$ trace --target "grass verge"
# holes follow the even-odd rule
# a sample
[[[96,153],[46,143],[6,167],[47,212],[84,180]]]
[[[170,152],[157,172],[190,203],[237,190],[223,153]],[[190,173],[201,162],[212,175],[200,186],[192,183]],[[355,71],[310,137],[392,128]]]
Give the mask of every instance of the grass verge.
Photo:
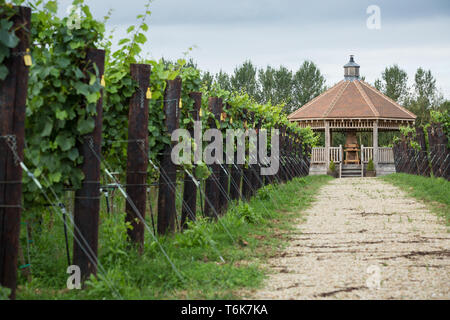
[[[401,173],[389,175],[380,178],[392,184],[407,192],[407,194],[426,203],[430,208],[434,212],[445,220],[447,226],[450,226],[450,182],[442,178],[431,178],[420,176]]]
[[[123,214],[108,215],[102,212],[99,236],[99,259],[105,271],[98,274],[97,278],[92,277],[84,290],[66,290],[67,270],[62,224],[55,222],[49,217],[44,217],[40,232],[34,237],[30,252],[32,276],[30,282],[20,273],[20,284],[17,299],[239,299],[238,292],[244,288],[255,288],[261,285],[267,271],[262,267],[262,263],[276,252],[284,247],[286,243],[283,232],[291,229],[295,219],[301,216],[301,211],[310,205],[319,188],[332,178],[326,176],[311,176],[303,178],[297,178],[287,184],[263,187],[249,203],[232,203],[226,215],[215,222],[200,219],[185,232],[169,237],[160,237],[159,242],[176,269],[183,277],[179,278],[156,242],[147,234],[143,255],[139,255],[134,248],[130,248],[126,240],[126,227]]]

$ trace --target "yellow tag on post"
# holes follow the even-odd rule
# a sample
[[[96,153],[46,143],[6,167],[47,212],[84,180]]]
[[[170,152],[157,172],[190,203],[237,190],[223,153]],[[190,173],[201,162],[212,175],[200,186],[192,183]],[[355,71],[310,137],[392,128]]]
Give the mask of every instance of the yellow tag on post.
[[[100,84],[101,84],[102,87],[105,87],[106,85],[106,84],[105,80],[104,75],[102,75]]]
[[[29,67],[32,66],[32,59],[30,54],[30,50],[28,47],[26,50],[26,54],[24,56],[24,62],[25,66]]]
[[[179,107],[181,110],[183,106],[181,98],[180,99],[179,103]]]
[[[150,87],[149,86],[146,93],[146,97],[148,100],[152,99],[152,93]]]
[[[199,113],[199,117],[202,117],[203,115],[202,109],[200,107]]]

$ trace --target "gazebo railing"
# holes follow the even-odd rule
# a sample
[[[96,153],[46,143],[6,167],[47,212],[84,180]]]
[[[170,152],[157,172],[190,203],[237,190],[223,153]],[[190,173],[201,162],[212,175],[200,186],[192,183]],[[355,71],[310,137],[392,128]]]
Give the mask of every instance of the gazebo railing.
[[[361,154],[361,158],[363,162],[364,163],[368,163],[370,159],[373,159],[373,147],[366,147],[362,146],[361,150],[362,156]]]
[[[335,163],[340,163],[342,160],[341,147],[330,147],[330,162],[331,160]]]
[[[315,164],[323,163],[327,163],[328,160],[326,154],[326,148],[324,147],[314,147],[316,148],[312,148],[311,163],[317,163]],[[334,163],[338,164],[343,161],[342,160],[342,148],[340,147],[331,147],[329,148],[330,152],[329,157],[329,161],[333,161]]]
[[[378,153],[377,162],[382,163],[389,164],[394,163],[393,149],[389,147],[378,147]],[[312,149],[311,163],[322,164],[327,163],[326,147],[316,147]],[[338,164],[343,160],[342,147],[329,147],[329,161],[333,160],[332,161]],[[361,151],[361,158],[363,163],[367,164],[370,159],[374,159],[374,147],[366,147],[362,146]]]
[[[343,156],[343,150],[342,145],[338,147],[330,147],[328,156],[327,158],[327,154],[326,147],[318,147],[312,148],[311,157],[311,164],[318,164],[328,166],[329,162],[332,161],[338,166],[339,174],[340,178],[342,174]]]
[[[393,148],[387,147],[381,147],[379,148],[378,149],[378,163],[389,164],[390,164],[394,163],[394,159]]]
[[[311,159],[311,163],[315,164],[326,163],[327,161],[326,152],[326,148],[324,147],[314,147],[316,148],[312,148]]]

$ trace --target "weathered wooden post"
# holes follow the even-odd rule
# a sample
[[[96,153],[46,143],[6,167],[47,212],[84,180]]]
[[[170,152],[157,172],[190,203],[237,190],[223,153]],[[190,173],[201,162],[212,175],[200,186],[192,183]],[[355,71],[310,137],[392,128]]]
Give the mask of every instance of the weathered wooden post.
[[[402,136],[401,145],[402,161],[401,172],[406,173],[408,172],[408,169],[409,157],[407,149],[408,149],[407,145],[407,141],[405,136]]]
[[[285,158],[286,152],[285,147],[286,149],[286,129],[283,125],[280,129],[280,177],[282,182],[286,182],[287,180],[287,171]]]
[[[148,157],[148,139],[149,101],[145,95],[150,85],[150,75],[151,69],[150,65],[142,64],[131,64],[130,69],[131,77],[137,82],[138,88],[131,98],[130,102],[128,132],[127,169],[126,190],[130,200],[134,205],[134,209],[127,200],[126,204],[126,221],[131,223],[132,229],[127,230],[128,235],[131,242],[137,244],[140,252],[142,252],[144,243],[144,222],[146,210],[146,200]],[[140,217],[135,211],[137,209],[140,215]]]
[[[205,185],[205,197],[208,199],[205,199],[205,217],[215,217],[215,212],[219,213],[220,203],[220,196],[221,192],[219,186],[219,176],[221,168],[219,164],[215,163],[211,165],[212,175],[206,180]],[[220,117],[222,110],[222,99],[215,97],[210,97],[209,100],[209,107],[214,116],[216,120],[220,121]],[[217,128],[215,121],[211,121],[210,128]]]
[[[416,174],[416,165],[414,161],[416,152],[415,151],[412,147],[411,145],[412,139],[412,134],[410,131],[407,135],[406,140],[407,138],[407,146],[408,162],[407,173],[410,174]]]
[[[244,165],[243,166],[243,176],[242,195],[244,199],[248,201],[252,196],[252,191],[253,187],[252,185],[253,177],[251,165],[250,163],[252,160],[250,156],[250,150],[245,150],[248,151],[248,156],[249,162]],[[244,128],[246,136],[248,136],[248,129],[249,121],[251,121],[251,116],[248,110],[243,110],[243,113],[246,119],[247,119],[245,123]]]
[[[259,147],[260,141],[259,136],[259,132],[261,129],[261,120],[256,121],[255,115],[253,115],[255,123],[255,129],[257,137],[256,140],[256,159],[255,159],[257,163],[254,166],[255,186],[255,191],[258,191],[263,185],[262,180],[263,182],[264,178],[261,174],[261,163],[259,153]]]
[[[11,289],[10,299],[15,299],[16,293],[18,251],[19,247],[20,223],[22,207],[22,169],[18,162],[23,160],[25,114],[27,94],[29,69],[24,60],[24,56],[29,48],[31,9],[26,7],[13,7],[18,13],[12,18],[13,24],[12,28],[19,39],[18,45],[12,49],[10,56],[3,62],[8,70],[7,78],[0,82],[0,285]]]
[[[228,200],[230,196],[229,191],[229,171],[230,173],[229,167],[226,163],[226,159],[225,148],[223,148],[223,158],[224,160],[222,166],[220,167],[219,182],[220,186],[219,207],[221,213],[225,213],[228,207]],[[219,122],[221,123],[226,120],[226,113],[224,112],[227,108],[231,108],[229,104],[225,104],[222,111]],[[221,132],[224,134],[223,143],[224,147],[226,144],[226,139],[225,132]]]
[[[248,168],[244,166],[243,171],[243,177],[242,194],[243,196],[247,201],[250,200],[250,199],[252,195],[251,176],[252,174],[250,166],[252,165],[248,164]]]
[[[302,176],[301,157],[302,157],[301,142],[300,138],[296,133],[294,136],[294,142],[295,162],[295,168],[297,178]]]
[[[232,200],[236,200],[240,199],[241,195],[242,170],[242,165],[237,164],[237,152],[235,152],[234,159],[234,163],[231,168],[231,180],[232,182],[230,186],[230,197]]]
[[[300,140],[301,145],[300,147],[301,155],[302,163],[301,161],[302,171],[302,176],[306,176],[309,175],[311,158],[310,159],[312,152],[312,146],[303,142],[303,140]],[[342,162],[343,160],[343,154],[342,152]]]
[[[234,163],[231,167],[230,190],[230,196],[231,200],[238,200],[242,197],[241,193],[242,173],[242,165],[238,164],[237,143],[237,141],[235,145],[233,141],[234,148],[235,146],[234,155]],[[239,121],[240,119],[235,118],[237,119],[232,119],[235,121]]]
[[[430,176],[430,170],[427,152],[426,142],[424,132],[422,127],[416,127],[416,140],[420,147],[420,150],[418,156],[418,174],[422,175],[423,176]]]
[[[450,170],[450,151],[448,147],[448,140],[446,134],[445,134],[441,123],[437,123],[435,127],[435,133],[437,137],[439,153],[439,157],[438,166],[439,177],[442,177],[449,180]]]
[[[159,234],[162,235],[169,233],[174,233],[176,229],[176,202],[176,182],[177,168],[176,164],[172,162],[171,155],[174,142],[165,146],[162,154],[160,158],[160,174],[159,181],[158,204],[158,214],[157,229]],[[178,129],[179,125],[179,104],[181,96],[182,81],[179,77],[174,80],[168,80],[164,95],[164,103],[165,125],[167,129],[167,134],[171,135],[174,130]]]
[[[84,176],[81,188],[75,192],[74,215],[74,223],[76,227],[74,233],[73,263],[80,268],[82,280],[86,280],[91,274],[96,274],[97,268],[98,234],[100,202],[100,164],[101,146],[103,90],[101,90],[101,98],[97,101],[96,114],[94,117],[95,127],[92,133],[84,136],[84,141],[80,147],[80,152],[83,157],[84,161],[81,166]],[[87,50],[86,62],[88,71],[95,73],[94,64],[97,68],[101,78],[104,70],[105,51],[91,48]]]
[[[197,201],[197,185],[186,172],[184,182],[183,201],[181,221],[181,225],[182,229],[185,229],[187,225],[186,223],[188,220],[193,221],[196,219]],[[190,98],[194,100],[194,108],[191,112],[192,119],[195,121],[200,121],[199,112],[201,107],[202,93],[198,92],[193,92],[189,94]],[[186,129],[188,129],[192,138],[194,136],[194,126],[192,125]],[[200,146],[197,148],[202,148],[201,144]]]
[[[289,181],[291,180],[293,176],[291,160],[291,139],[290,132],[288,129],[286,132],[286,170],[287,174],[286,178],[288,182]]]

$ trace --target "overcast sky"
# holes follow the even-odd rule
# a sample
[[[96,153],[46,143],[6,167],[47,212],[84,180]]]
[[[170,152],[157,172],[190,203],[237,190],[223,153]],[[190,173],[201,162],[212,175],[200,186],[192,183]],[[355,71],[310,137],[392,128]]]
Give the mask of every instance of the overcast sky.
[[[450,0],[407,1],[345,0],[340,1],[330,0],[303,1],[289,0],[154,0],[151,6],[152,14],[149,21],[148,42],[144,51],[152,58],[179,58],[190,46],[196,46],[191,55],[201,68],[215,73],[221,69],[229,73],[246,59],[250,59],[259,67],[283,65],[296,71],[305,59],[312,60],[320,67],[329,87],[343,78],[343,65],[348,61],[349,54],[354,54],[356,62],[361,65],[361,74],[372,84],[386,66],[396,64],[407,71],[412,84],[416,69],[420,66],[427,69],[431,69],[437,80],[437,84],[446,98],[450,99]],[[119,39],[125,35],[125,29],[136,22],[135,16],[143,12],[146,0],[86,0],[96,17],[102,18],[111,7],[114,12],[107,29],[116,28],[116,34]],[[381,29],[368,29],[366,22],[370,15],[365,12],[370,5],[378,5],[381,11]],[[62,0],[60,9],[64,10],[71,1]]]

